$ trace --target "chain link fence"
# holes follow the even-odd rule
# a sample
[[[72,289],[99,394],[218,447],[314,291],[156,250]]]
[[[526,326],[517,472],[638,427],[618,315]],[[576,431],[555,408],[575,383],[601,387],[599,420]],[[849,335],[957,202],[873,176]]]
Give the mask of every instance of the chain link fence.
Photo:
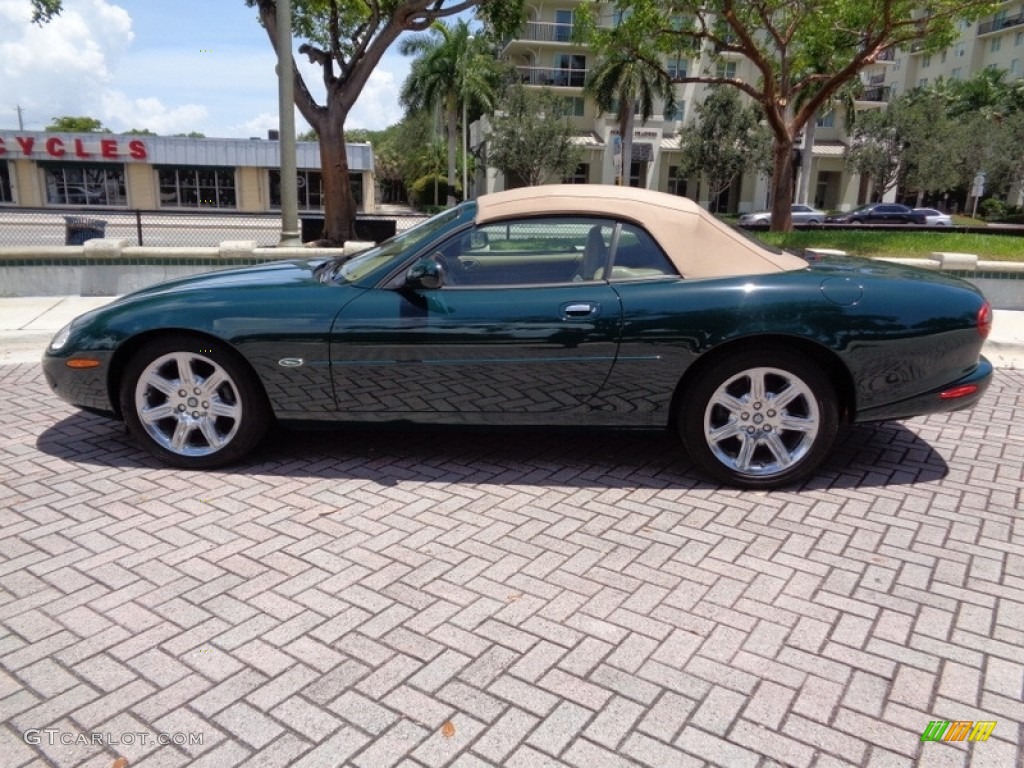
[[[128,240],[129,244],[154,247],[216,247],[224,240],[253,240],[261,247],[274,247],[280,242],[281,220],[279,213],[204,213],[187,211],[10,209],[0,208],[0,247],[78,245],[88,239],[102,237]],[[396,233],[404,231],[427,218],[421,215],[411,214],[361,215],[357,219],[371,223],[394,221]],[[315,212],[303,212],[299,218],[314,219],[322,215]]]

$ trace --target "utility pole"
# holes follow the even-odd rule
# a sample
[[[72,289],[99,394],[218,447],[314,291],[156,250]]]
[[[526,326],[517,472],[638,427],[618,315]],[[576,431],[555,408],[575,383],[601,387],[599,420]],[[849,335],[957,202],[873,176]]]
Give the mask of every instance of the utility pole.
[[[18,121],[19,131],[24,131],[23,118],[23,109],[18,104],[15,108],[18,114]]]
[[[279,131],[282,228],[279,247],[301,245],[298,221],[297,163],[294,109],[294,73],[292,51],[291,0],[277,0],[277,45],[279,88]]]

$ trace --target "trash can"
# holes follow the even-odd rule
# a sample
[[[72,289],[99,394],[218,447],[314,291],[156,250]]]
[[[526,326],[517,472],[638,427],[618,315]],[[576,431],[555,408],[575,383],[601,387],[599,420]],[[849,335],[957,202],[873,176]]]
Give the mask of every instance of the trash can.
[[[65,232],[65,245],[82,245],[88,240],[101,238],[105,237],[105,228],[107,221],[76,216],[72,217],[65,216],[64,219],[66,223]]]

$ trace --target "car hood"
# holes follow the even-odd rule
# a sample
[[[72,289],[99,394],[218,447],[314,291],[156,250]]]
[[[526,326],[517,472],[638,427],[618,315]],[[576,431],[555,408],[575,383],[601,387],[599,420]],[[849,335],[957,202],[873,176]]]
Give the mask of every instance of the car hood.
[[[144,288],[121,297],[120,302],[132,301],[138,299],[173,293],[179,293],[251,286],[282,286],[310,282],[317,282],[316,271],[318,267],[326,263],[328,259],[320,259],[278,261],[243,267],[210,272],[172,280]]]

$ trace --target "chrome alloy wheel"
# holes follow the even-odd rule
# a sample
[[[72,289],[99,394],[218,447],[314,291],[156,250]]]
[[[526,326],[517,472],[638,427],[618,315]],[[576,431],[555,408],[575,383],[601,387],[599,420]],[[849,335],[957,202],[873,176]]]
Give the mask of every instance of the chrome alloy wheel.
[[[135,409],[142,427],[159,446],[179,456],[194,457],[210,456],[220,450],[234,438],[242,422],[242,403],[236,384],[226,370],[210,358],[198,353],[175,352],[157,357],[144,369],[135,386]]]
[[[708,400],[704,413],[704,436],[709,450],[718,461],[739,475],[760,478],[770,477],[784,472],[802,459],[813,446],[821,424],[821,417],[815,396],[808,384],[791,372],[773,367],[757,367],[740,371],[721,384]]]

